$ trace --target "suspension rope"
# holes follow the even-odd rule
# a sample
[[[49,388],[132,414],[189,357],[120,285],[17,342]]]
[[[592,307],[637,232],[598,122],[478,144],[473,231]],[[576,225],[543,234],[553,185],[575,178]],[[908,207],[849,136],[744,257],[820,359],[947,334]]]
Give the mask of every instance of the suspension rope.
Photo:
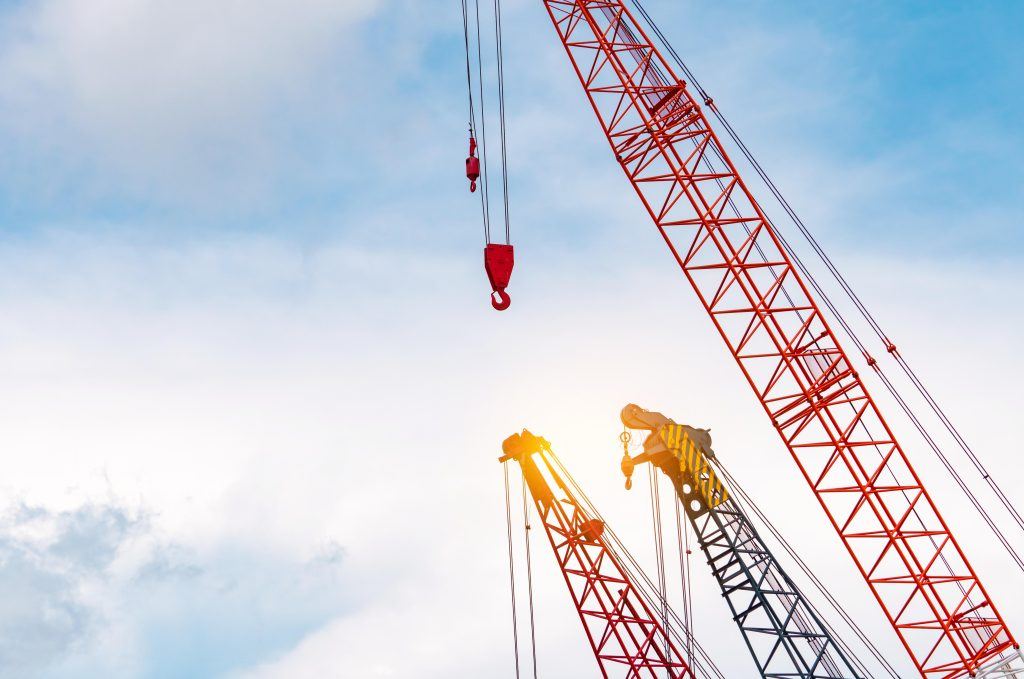
[[[472,58],[470,16],[467,0],[461,0],[464,31],[464,42],[466,61],[466,71],[469,117],[469,130],[471,139],[484,143],[484,134],[477,134],[477,127],[472,74]],[[480,168],[480,181],[481,185],[480,198],[482,222],[484,226],[485,245],[490,241],[489,207],[486,187],[487,173],[485,149],[481,145],[481,154],[483,162]],[[479,6],[476,11],[477,41],[479,38]],[[479,42],[477,52],[479,57]]]
[[[503,57],[503,45],[501,0],[494,0],[496,62],[497,70],[500,131],[501,165],[502,171],[502,193],[504,213],[505,239],[506,244],[510,244],[509,188],[508,183],[505,100]]]
[[[779,239],[788,254],[811,283],[829,308],[856,343],[860,344],[859,340],[826,293],[821,288],[811,273],[779,232]],[[822,355],[814,354],[812,359],[819,370],[824,372],[830,367]],[[870,442],[875,440],[871,430],[863,420],[858,417],[858,427]],[[797,307],[785,283],[780,286],[780,292],[791,308]],[[754,240],[754,248],[763,262],[768,263],[768,258],[759,242]],[[945,554],[940,554],[940,562],[949,574],[953,575],[952,567]],[[717,146],[711,145],[712,150],[718,161],[724,165],[729,165]],[[739,209],[730,195],[727,199],[728,205],[735,217],[740,218]],[[912,515],[923,530],[926,526],[916,506],[912,510]],[[706,156],[702,161],[710,174],[716,174],[715,168]],[[885,453],[876,443],[873,447],[880,460],[885,460]],[[887,466],[886,472],[895,484],[900,484],[893,470]],[[810,342],[814,348],[824,353],[819,337]],[[963,596],[968,597],[967,591],[962,582],[958,581],[957,586]],[[929,540],[935,549],[939,551],[937,537],[929,536]],[[725,192],[723,179],[716,177],[715,181],[721,191]],[[909,492],[901,490],[901,494],[906,502],[911,505]],[[749,238],[753,236],[751,228],[744,222],[743,227]],[[801,323],[805,322],[804,312],[797,310],[796,314]],[[849,409],[857,415],[857,407],[852,403],[848,403]],[[768,216],[764,219],[773,229],[778,230]],[[776,266],[768,266],[769,272],[776,277]],[[974,612],[973,617],[980,618],[980,613]],[[895,394],[891,385],[887,385],[891,393]],[[941,458],[942,454],[933,448]],[[696,139],[692,143],[697,146]],[[948,465],[947,470],[953,471]]]
[[[603,535],[614,548],[613,552],[624,560],[623,564],[640,593],[651,606],[657,599],[657,588],[655,584],[641,567],[636,559],[592,503],[568,470],[550,448],[546,448],[544,453],[563,477],[579,502],[593,518],[600,520],[605,526]],[[695,653],[695,662],[690,666],[691,670],[698,670],[713,679],[726,679],[725,675],[717,666],[702,645],[694,638],[692,643]],[[680,643],[685,643],[677,628],[685,633],[688,628],[673,608],[668,606],[669,616],[676,625],[670,628],[671,632]]]
[[[480,134],[478,140],[481,152],[481,199],[483,203],[484,217],[485,244],[491,243],[490,226],[489,169],[487,149],[486,116],[483,77],[483,68],[480,11],[479,0],[474,0],[475,6],[475,22],[477,61],[477,75],[480,104]]]
[[[1017,555],[983,508],[964,485],[962,480],[940,450],[934,443],[909,407],[904,403],[892,384],[881,374],[889,393],[899,402],[908,418],[917,423],[918,430],[930,445],[934,453],[945,462],[944,466],[960,484],[962,489],[1014,559]],[[769,217],[765,216],[766,222],[777,232],[779,240],[788,254],[809,281],[855,343],[861,347],[860,341],[841,313],[776,227]],[[875,440],[870,428],[862,418],[858,418],[858,427],[870,442]],[[951,576],[955,573],[945,553],[940,553],[939,562]],[[779,289],[790,307],[797,307],[785,283]],[[816,366],[823,372],[829,368],[823,356],[817,354],[812,357]],[[915,505],[911,514],[923,530],[927,526]],[[718,146],[712,145],[713,153],[721,164],[729,166]],[[760,243],[755,240],[754,247],[763,262],[769,261]],[[731,196],[726,200],[734,215],[739,218],[740,212]],[[888,465],[885,470],[896,485],[900,483],[894,471]],[[880,461],[885,459],[885,453],[876,443],[873,447]],[[940,552],[938,539],[930,534],[928,539],[936,551]],[[967,599],[968,593],[964,584],[958,580],[957,586],[962,596]],[[710,160],[705,157],[703,161],[710,174],[716,174]],[[824,354],[820,340],[816,338],[810,344]],[[901,490],[901,496],[911,506],[909,491]],[[725,191],[724,184],[721,178],[715,178],[720,190]],[[743,227],[749,238],[753,235],[750,227],[744,223]],[[847,403],[849,409],[857,415],[858,411],[854,403]],[[804,312],[796,311],[801,324],[805,322]],[[979,629],[974,631],[980,642],[985,642]],[[970,617],[980,619],[981,611],[974,611]],[[775,276],[776,267],[770,266],[769,271]]]
[[[681,502],[672,502],[675,509],[675,517],[680,575],[683,597],[683,615],[686,622],[686,639],[687,661],[692,663],[692,643],[694,632],[692,620],[692,598],[690,572],[690,557],[689,532],[688,526],[683,525],[680,508]]]
[[[472,65],[470,41],[469,13],[468,11],[467,0],[461,0],[462,12],[464,28],[464,42],[466,61],[466,71],[469,117],[469,130],[472,136],[476,137],[476,119],[473,93],[472,70]]]
[[[673,502],[676,518],[677,538],[679,547],[680,569],[683,574],[684,604],[684,617],[687,621],[686,631],[688,641],[692,636],[692,604],[689,600],[691,587],[689,585],[689,558],[683,556],[683,531],[680,507],[682,500]],[[871,679],[872,674],[850,646],[844,641],[810,601],[803,597],[804,602],[831,636],[833,641],[853,664],[855,669],[860,672],[862,677]],[[841,671],[832,656],[826,653],[820,658],[824,668],[831,672],[831,676],[839,676]],[[801,611],[795,609],[794,618],[800,630],[809,634],[812,629],[811,623],[806,619]],[[770,577],[767,583],[778,592],[783,589],[781,583]],[[784,574],[788,586],[802,596],[795,584]],[[689,555],[689,532],[686,531],[686,554]],[[742,512],[743,506],[734,499]],[[816,644],[816,649],[821,653],[821,646]],[[890,673],[894,679],[900,679],[894,673]],[[880,662],[887,663],[879,654]],[[845,612],[838,608],[845,619]],[[650,465],[648,470],[654,470],[654,466]]]
[[[667,654],[670,645],[669,634],[666,567],[664,553],[664,541],[662,528],[660,495],[657,472],[653,465],[648,465],[651,508],[652,528],[653,532],[656,564],[656,578],[661,606],[662,621],[664,633],[664,641]]]
[[[908,376],[957,441],[988,485],[1019,526],[1024,530],[1024,520],[995,480],[970,448],[931,395],[910,368],[830,258],[782,194],[741,138],[679,55],[639,0],[633,0],[634,5],[704,100],[731,138],[818,255],[843,289]],[[770,219],[765,216],[785,250],[882,380],[887,390],[925,439],[927,444],[953,478],[1018,567],[1024,572],[1024,560],[970,489],[959,473],[932,438],[913,410],[869,353],[865,345],[801,259]],[[716,145],[711,146],[723,163]],[[941,560],[948,565],[946,557],[942,555]],[[916,507],[913,514],[920,520]],[[783,291],[789,300],[788,292]]]
[[[741,499],[746,508],[750,509],[810,581],[815,588],[828,602],[833,610],[843,619],[846,624],[893,679],[899,679],[898,673],[874,644],[869,637],[850,615],[804,560],[763,512],[760,507],[724,466],[720,459],[715,461],[715,465],[737,498]],[[823,624],[828,624],[820,614]],[[853,658],[857,657],[844,648]],[[837,636],[837,642],[841,641]]]
[[[511,503],[511,498],[508,467],[507,462],[502,465],[504,473],[505,505],[506,521],[510,592],[512,607],[512,623],[515,664],[515,673],[516,679],[520,679],[520,665],[518,631],[516,590],[515,581],[515,565],[513,545]]]
[[[524,535],[529,613],[530,637],[533,674],[533,678],[537,679],[538,675],[536,642],[532,566],[530,539],[531,526],[529,522],[529,505],[525,475],[522,475],[522,499],[523,503]]]

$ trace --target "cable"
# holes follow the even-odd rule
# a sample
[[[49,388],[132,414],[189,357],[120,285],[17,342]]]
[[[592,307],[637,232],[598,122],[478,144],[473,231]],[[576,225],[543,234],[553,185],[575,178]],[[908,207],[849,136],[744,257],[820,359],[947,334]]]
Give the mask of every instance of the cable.
[[[710,109],[758,175],[861,315],[950,434],[1017,525],[1024,531],[1024,518],[921,380],[888,337],[877,320],[779,189],[718,107],[711,105]],[[822,297],[876,372],[882,375],[882,371],[855,333],[780,233],[775,229],[787,252],[799,265],[804,274]],[[712,101],[709,95],[669,42],[639,0],[632,0],[640,13],[706,102]],[[928,442],[961,488],[977,506],[977,500],[947,459],[937,448],[929,435]],[[916,425],[919,419],[895,388],[888,385],[888,379],[883,377],[891,394],[901,402],[901,407]],[[1023,571],[1021,558],[998,530],[997,536]],[[990,527],[996,525],[982,508],[981,513]]]
[[[469,114],[469,127],[471,134],[475,136],[476,126],[476,120],[473,93],[472,73],[470,39],[469,20],[469,16],[467,0],[461,0],[462,12],[464,28],[464,41],[466,60],[466,73]]]
[[[522,475],[522,492],[524,527],[524,535],[528,596],[531,650],[532,656],[533,678],[537,679],[538,675],[536,642],[533,587],[532,570],[532,563],[530,541],[529,505],[525,475]]]
[[[480,11],[479,0],[474,0],[475,5],[478,84],[480,103],[480,131],[479,142],[481,153],[481,197],[484,207],[484,218],[485,240],[488,245],[491,241],[490,230],[489,169],[487,150],[487,141],[485,103],[483,81],[482,58],[482,47],[480,23]]]
[[[464,29],[464,43],[466,58],[466,72],[469,113],[469,131],[472,139],[483,141],[483,136],[477,134],[476,116],[473,92],[472,71],[472,52],[470,42],[469,10],[468,9],[467,0],[461,0]],[[482,220],[484,225],[485,245],[489,243],[489,212],[485,190],[479,192]],[[486,184],[486,165],[481,165],[480,172],[482,186]],[[477,11],[477,22],[479,22],[479,15]]]
[[[650,491],[652,526],[655,550],[657,583],[659,588],[658,593],[660,597],[663,628],[665,632],[665,640],[666,648],[669,647],[667,588],[666,567],[664,555],[664,543],[662,527],[660,495],[656,471],[652,466],[648,466]]]
[[[658,598],[655,584],[641,567],[635,558],[589,499],[571,474],[550,447],[545,447],[543,454],[564,478],[579,502],[592,517],[602,521],[605,527],[603,536],[607,538],[614,554],[624,560],[623,565],[631,577],[639,592],[651,607],[661,606],[655,603]],[[695,651],[695,661],[690,667],[705,673],[714,679],[725,679],[725,676],[699,642],[693,638],[693,647]],[[668,606],[669,615],[679,629],[686,631],[686,625],[672,607]],[[686,643],[675,627],[670,627],[671,634],[681,643]]]
[[[680,507],[680,502],[674,502],[679,563],[681,583],[683,594],[683,613],[686,624],[686,634],[688,662],[692,662],[692,640],[694,633],[692,619],[692,598],[690,574],[690,560],[689,531],[682,523]]]
[[[505,502],[507,533],[510,593],[511,592],[513,639],[515,662],[515,677],[520,679],[520,666],[516,596],[515,585],[515,571],[512,530],[511,501],[508,467],[507,462],[502,465],[504,474]]]
[[[502,187],[504,214],[505,236],[506,244],[510,244],[509,192],[508,185],[505,102],[504,81],[502,20],[501,11],[501,0],[494,0],[496,57],[498,82],[501,157],[502,177]]]
[[[719,473],[728,483],[731,489],[759,519],[785,551],[807,577],[815,588],[827,601],[893,679],[900,679],[897,672],[854,619],[850,616],[802,558],[749,495],[718,459],[715,464]]]
[[[680,67],[690,80],[698,89],[705,101],[712,110],[762,178],[772,189],[774,195],[778,191],[766,174],[718,109],[712,105],[712,100],[700,84],[639,1],[634,0],[634,4]],[[933,451],[940,459],[947,470],[954,478],[993,533],[1020,568],[1024,570],[1021,558],[1005,536],[964,482],[956,470],[948,461],[931,438],[925,435],[926,440]],[[765,216],[766,223],[771,226],[783,247],[835,316],[866,357],[868,353],[852,329],[796,253],[789,245],[770,219]],[[922,434],[926,432],[916,416],[891,383],[883,377],[886,387],[901,406],[904,411]],[[953,570],[946,555],[942,550],[934,536],[928,537],[939,554],[939,561],[952,576]],[[863,419],[857,414],[855,419],[859,425],[868,435],[868,440],[873,440]],[[911,505],[914,518],[925,528],[924,522],[915,506]],[[957,579],[957,585],[966,600],[968,593],[963,583]],[[732,168],[721,156],[716,144],[710,144],[727,168]],[[970,617],[981,620],[980,609],[972,609]],[[886,469],[898,485],[900,485],[891,467],[886,463]],[[981,630],[973,628],[980,643],[984,643]],[[876,447],[876,451],[881,459],[885,459],[883,452]],[[881,369],[869,358],[875,369],[881,375]],[[903,491],[903,496],[910,505],[910,500],[907,492]],[[789,300],[789,295],[783,284],[783,292]],[[799,219],[793,212],[790,216],[795,221]],[[729,196],[730,206],[736,209]],[[784,200],[780,195],[776,195],[777,199]],[[791,213],[793,209],[789,208],[786,213]],[[994,485],[994,481],[990,479],[990,485]],[[820,369],[820,360],[816,359]],[[1001,490],[997,490],[997,495],[1001,494]],[[758,246],[759,254],[763,255]],[[722,181],[718,178],[719,186]],[[914,498],[915,504],[918,498]],[[803,226],[802,231],[807,229]],[[824,256],[823,250],[820,254]]]

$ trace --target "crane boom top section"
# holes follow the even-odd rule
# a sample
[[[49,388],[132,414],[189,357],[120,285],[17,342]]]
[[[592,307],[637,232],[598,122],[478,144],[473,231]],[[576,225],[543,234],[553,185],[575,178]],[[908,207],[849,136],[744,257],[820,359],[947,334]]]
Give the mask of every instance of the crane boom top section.
[[[549,458],[550,446],[546,440],[525,430],[520,434],[515,434],[504,440],[502,462],[514,461],[519,464],[542,525],[580,618],[603,677],[628,677],[636,679],[695,679],[694,673],[615,553],[604,539],[604,523],[595,517],[589,516]]]
[[[730,499],[729,493],[708,460],[713,458],[710,433],[706,430],[678,424],[660,413],[647,411],[631,403],[622,410],[622,421],[625,426],[651,432],[644,443],[644,456],[624,460],[623,472],[639,462],[671,456],[681,472],[694,480],[697,491],[710,509],[716,507]],[[658,464],[667,465],[666,460],[660,459]]]

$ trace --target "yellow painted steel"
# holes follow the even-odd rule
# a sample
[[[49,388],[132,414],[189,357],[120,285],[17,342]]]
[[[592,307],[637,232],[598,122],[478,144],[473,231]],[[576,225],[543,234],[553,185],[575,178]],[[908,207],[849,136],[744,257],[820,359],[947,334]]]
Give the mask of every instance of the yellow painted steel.
[[[682,425],[670,424],[664,426],[659,433],[666,446],[672,451],[679,461],[681,470],[690,474],[695,481],[698,490],[709,508],[716,507],[729,499],[728,491],[719,479],[699,448],[688,435]]]

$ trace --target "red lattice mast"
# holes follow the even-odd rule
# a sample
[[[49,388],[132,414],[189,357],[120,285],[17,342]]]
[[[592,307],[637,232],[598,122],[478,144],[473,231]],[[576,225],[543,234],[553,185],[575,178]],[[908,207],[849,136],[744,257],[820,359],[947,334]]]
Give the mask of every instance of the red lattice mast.
[[[502,462],[513,460],[519,463],[545,533],[553,550],[603,677],[625,677],[629,679],[694,679],[694,675],[649,606],[603,538],[604,526],[600,520],[588,516],[544,452],[550,449],[545,440],[526,431],[509,437],[504,443]]]
[[[766,217],[738,173],[686,83],[679,79],[621,0],[543,0],[616,157],[854,561],[923,677],[948,678],[967,676],[1012,651],[1015,641],[844,351]]]

